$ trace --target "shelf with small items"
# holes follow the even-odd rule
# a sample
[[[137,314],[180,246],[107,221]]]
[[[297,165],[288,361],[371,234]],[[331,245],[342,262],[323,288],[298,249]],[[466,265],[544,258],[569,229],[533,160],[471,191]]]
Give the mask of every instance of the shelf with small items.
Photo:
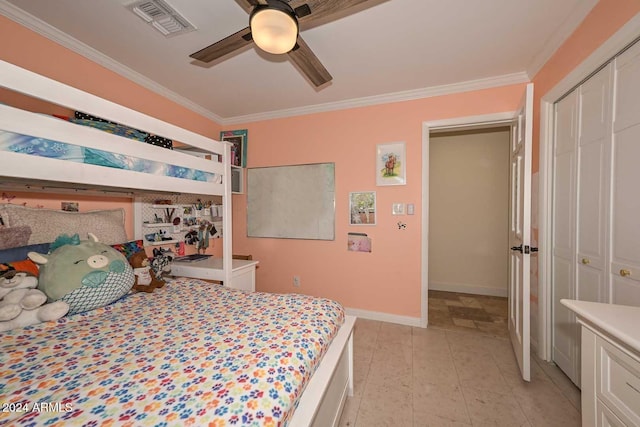
[[[146,246],[174,245],[183,242],[190,244],[189,240],[197,240],[205,237],[212,238],[222,237],[221,215],[223,211],[219,200],[203,202],[198,198],[194,204],[186,197],[179,196],[172,200],[150,199],[141,208],[143,221],[140,223],[143,241]]]
[[[180,208],[181,209],[185,207],[185,206],[189,206],[191,205],[175,204],[153,204],[152,203],[151,208],[158,209],[176,209]]]
[[[148,223],[146,222],[142,224],[145,227],[152,228],[156,228],[173,227],[173,223]]]
[[[180,240],[175,239],[171,239],[171,240],[151,241],[144,241],[145,245],[152,246],[157,246],[169,244],[175,244],[180,242]]]

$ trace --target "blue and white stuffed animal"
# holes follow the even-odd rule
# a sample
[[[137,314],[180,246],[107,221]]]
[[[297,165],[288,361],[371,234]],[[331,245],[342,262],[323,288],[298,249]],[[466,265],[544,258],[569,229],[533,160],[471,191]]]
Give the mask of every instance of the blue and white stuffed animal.
[[[56,320],[66,315],[69,310],[69,306],[66,302],[58,301],[46,304],[47,296],[41,291],[36,288],[39,279],[30,273],[11,270],[0,275],[0,332],[48,321]]]

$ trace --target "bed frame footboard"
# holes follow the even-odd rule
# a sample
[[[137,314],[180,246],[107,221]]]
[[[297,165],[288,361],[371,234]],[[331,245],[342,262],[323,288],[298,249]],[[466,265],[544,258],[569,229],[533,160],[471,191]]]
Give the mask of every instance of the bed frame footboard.
[[[338,425],[347,396],[353,396],[353,330],[356,318],[352,316],[346,316],[345,321],[323,358],[301,397],[297,408],[289,423],[289,427],[305,427],[309,426],[326,427],[333,427]]]

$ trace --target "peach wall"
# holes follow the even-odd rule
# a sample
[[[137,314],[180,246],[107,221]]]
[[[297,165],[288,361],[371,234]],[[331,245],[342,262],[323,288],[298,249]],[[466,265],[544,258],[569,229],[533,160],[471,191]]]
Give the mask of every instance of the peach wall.
[[[534,124],[533,137],[534,141],[532,171],[536,173],[539,169],[540,111],[539,107],[541,98],[626,23],[634,16],[640,12],[640,2],[636,0],[600,0],[574,32],[533,78],[534,88],[534,115],[533,120]]]
[[[273,292],[300,292],[336,299],[347,307],[419,318],[421,291],[421,226],[422,122],[427,121],[516,110],[525,85],[515,85],[499,88],[368,107],[245,124],[237,127],[248,129],[248,167],[283,165],[325,162],[336,162],[336,241],[322,241],[254,238],[246,238],[246,196],[234,195],[234,252],[251,253],[260,263],[256,278],[258,290]],[[376,144],[395,141],[406,141],[407,167],[407,186],[375,187],[375,158]],[[377,225],[364,227],[348,226],[348,192],[365,190],[377,192]],[[347,252],[347,232],[366,232],[372,239],[373,253]],[[416,207],[415,216],[391,216],[391,206],[393,202],[413,203]],[[291,281],[294,275],[301,276],[301,288],[294,288]],[[399,231],[397,221],[406,222],[407,228]]]

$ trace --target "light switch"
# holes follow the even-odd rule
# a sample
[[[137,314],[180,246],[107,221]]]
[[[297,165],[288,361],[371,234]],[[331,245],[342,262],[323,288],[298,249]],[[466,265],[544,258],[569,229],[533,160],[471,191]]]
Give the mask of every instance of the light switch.
[[[410,215],[414,215],[415,211],[415,205],[413,204],[408,204],[407,207],[407,214]]]
[[[392,208],[392,214],[395,215],[404,215],[405,213],[405,204],[403,203],[393,203]]]

